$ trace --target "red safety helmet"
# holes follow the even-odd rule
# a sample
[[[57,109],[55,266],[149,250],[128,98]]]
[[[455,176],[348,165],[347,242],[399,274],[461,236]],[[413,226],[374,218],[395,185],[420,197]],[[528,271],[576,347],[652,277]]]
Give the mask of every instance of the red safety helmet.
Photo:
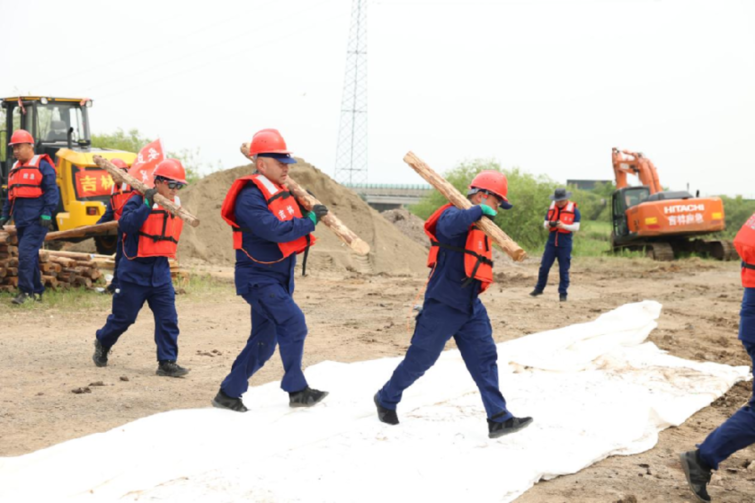
[[[22,144],[27,143],[32,145],[35,143],[32,135],[28,131],[21,129],[17,129],[19,130],[14,131],[11,137],[10,141],[8,145],[11,146],[17,144]]]
[[[185,170],[180,161],[173,159],[165,159],[157,165],[153,172],[153,177],[160,177],[185,184],[187,183],[185,178],[186,178]]]
[[[469,186],[470,191],[469,196],[481,190],[489,192],[501,199],[501,207],[507,209],[510,205],[507,198],[508,188],[508,183],[505,174],[497,171],[487,170],[479,173],[472,181]]]
[[[119,168],[127,170],[129,169],[129,167],[122,159],[118,158],[114,158],[110,160],[111,164]]]
[[[263,153],[268,153],[288,154],[292,153],[288,150],[285,141],[277,129],[264,129],[259,131],[254,135],[250,145],[250,155],[254,156]]]

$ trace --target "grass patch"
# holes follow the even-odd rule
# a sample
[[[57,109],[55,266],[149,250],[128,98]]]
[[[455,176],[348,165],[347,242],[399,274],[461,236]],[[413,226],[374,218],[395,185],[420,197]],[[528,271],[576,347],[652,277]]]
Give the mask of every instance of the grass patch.
[[[0,316],[11,312],[24,311],[44,311],[81,312],[91,310],[110,312],[112,301],[112,296],[83,288],[76,288],[53,290],[48,288],[44,294],[42,303],[28,301],[20,306],[12,305],[11,301],[18,293],[0,293]],[[179,303],[189,299],[196,301],[203,298],[218,297],[225,294],[235,295],[235,290],[231,282],[213,277],[208,274],[192,273],[185,277],[174,280],[174,285]]]
[[[72,288],[65,290],[57,290],[47,289],[43,295],[43,302],[40,303],[28,301],[20,306],[12,305],[11,301],[18,293],[0,293],[0,314],[12,310],[34,311],[41,310],[57,310],[69,312],[74,311],[83,311],[91,309],[109,309],[111,304],[111,296],[82,288]]]

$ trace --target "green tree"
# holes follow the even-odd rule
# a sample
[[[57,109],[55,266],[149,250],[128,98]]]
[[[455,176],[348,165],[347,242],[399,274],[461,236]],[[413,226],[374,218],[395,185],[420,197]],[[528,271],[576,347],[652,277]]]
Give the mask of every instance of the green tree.
[[[721,196],[724,206],[726,230],[719,234],[722,238],[733,239],[742,226],[755,211],[755,200],[744,199],[741,195],[733,197]]]

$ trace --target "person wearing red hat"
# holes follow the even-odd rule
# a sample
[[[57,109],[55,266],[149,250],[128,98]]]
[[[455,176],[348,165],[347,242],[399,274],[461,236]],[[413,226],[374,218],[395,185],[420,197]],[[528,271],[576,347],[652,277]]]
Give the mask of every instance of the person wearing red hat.
[[[13,300],[13,304],[22,304],[29,300],[41,301],[44,289],[39,268],[39,251],[43,244],[47,233],[54,226],[53,217],[59,201],[59,197],[53,160],[47,154],[35,155],[34,148],[34,139],[28,131],[19,129],[13,132],[9,143],[16,161],[9,172],[8,183],[8,196],[5,201],[0,219],[0,229],[12,218],[16,226],[18,241],[19,261],[18,274],[19,280],[18,285],[20,292]]]
[[[156,374],[160,376],[183,377],[190,371],[177,364],[179,333],[174,291],[168,258],[175,258],[179,239],[183,228],[183,221],[155,202],[155,195],[159,194],[179,205],[178,191],[186,185],[185,171],[179,160],[167,159],[160,162],[153,172],[154,186],[143,194],[135,192],[124,206],[119,222],[119,230],[122,234],[123,259],[119,268],[119,287],[113,296],[112,311],[103,327],[96,332],[93,360],[97,367],[108,366],[108,353],[119,338],[135,321],[143,305],[147,302],[154,315],[158,366]]]
[[[316,240],[311,234],[319,221],[328,211],[324,205],[315,205],[310,212],[303,212],[285,186],[290,165],[296,163],[279,132],[273,129],[264,129],[255,134],[250,144],[250,153],[253,157],[256,170],[254,174],[236,180],[230,189],[221,208],[221,216],[232,227],[234,248],[236,252],[235,279],[236,291],[251,307],[251,334],[246,345],[234,362],[228,376],[222,381],[219,391],[212,401],[213,406],[238,412],[247,412],[241,396],[247,391],[249,379],[270,359],[278,344],[285,373],[280,387],[289,394],[289,406],[294,407],[311,407],[323,400],[329,393],[309,387],[302,368],[304,342],[308,331],[304,314],[293,299],[296,255],[303,252],[306,265],[306,253]]]
[[[529,417],[515,417],[509,410],[499,387],[496,346],[492,336],[492,327],[486,310],[479,297],[493,282],[492,248],[489,238],[473,224],[483,218],[495,218],[498,208],[509,209],[513,206],[507,200],[508,184],[505,174],[495,171],[481,171],[469,185],[468,198],[475,205],[465,211],[447,203],[439,209],[425,222],[425,231],[431,242],[428,265],[431,269],[423,306],[417,318],[415,330],[405,357],[394,371],[390,379],[374,396],[378,419],[386,424],[399,425],[397,407],[404,391],[434,365],[449,339],[453,337],[464,361],[478,388],[486,411],[489,437],[495,438],[526,428],[533,420]]]
[[[564,188],[558,188],[549,197],[552,202],[546,214],[543,226],[550,231],[542,258],[536,285],[530,295],[534,297],[541,295],[546,286],[550,269],[555,261],[558,260],[560,280],[558,289],[560,301],[563,302],[567,301],[567,293],[570,282],[569,274],[571,259],[573,233],[579,231],[581,216],[576,203],[569,200],[571,193]]]
[[[120,220],[124,206],[134,193],[133,189],[128,185],[123,183],[119,185],[115,183],[111,190],[111,195],[106,206],[106,210],[102,217],[97,221],[97,225],[115,220],[116,221]],[[116,250],[113,273],[113,277],[107,288],[108,293],[114,293],[118,287],[118,266],[123,255],[122,250],[122,234],[118,231],[117,236]],[[128,164],[120,158],[113,158],[110,162],[115,166],[120,169],[127,172],[129,168]]]

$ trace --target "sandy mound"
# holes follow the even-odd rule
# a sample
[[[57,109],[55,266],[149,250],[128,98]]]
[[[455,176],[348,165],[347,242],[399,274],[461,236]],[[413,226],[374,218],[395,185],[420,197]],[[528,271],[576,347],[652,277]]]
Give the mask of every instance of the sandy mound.
[[[308,271],[347,271],[392,274],[425,273],[426,252],[424,248],[407,237],[353,192],[337,183],[321,171],[298,158],[298,162],[290,172],[291,176],[304,188],[309,190],[326,205],[353,231],[371,246],[371,253],[366,257],[360,257],[352,252],[323,224],[318,225],[315,235],[319,241],[311,250],[308,263]],[[182,204],[201,219],[201,225],[196,228],[185,226],[179,247],[179,258],[183,261],[199,260],[220,265],[229,265],[235,263],[235,256],[230,228],[220,217],[221,204],[233,180],[252,173],[252,165],[244,165],[207,176],[181,193]]]

